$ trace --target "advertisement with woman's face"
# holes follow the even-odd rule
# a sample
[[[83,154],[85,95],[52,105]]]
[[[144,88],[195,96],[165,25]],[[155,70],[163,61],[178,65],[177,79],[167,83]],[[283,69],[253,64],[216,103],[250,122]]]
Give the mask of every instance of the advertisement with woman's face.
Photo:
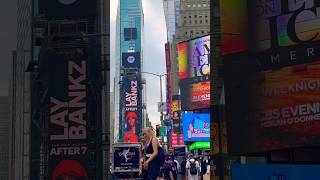
[[[186,113],[182,114],[183,127],[184,141],[210,141],[210,114],[199,114],[201,113],[193,114],[184,114]]]

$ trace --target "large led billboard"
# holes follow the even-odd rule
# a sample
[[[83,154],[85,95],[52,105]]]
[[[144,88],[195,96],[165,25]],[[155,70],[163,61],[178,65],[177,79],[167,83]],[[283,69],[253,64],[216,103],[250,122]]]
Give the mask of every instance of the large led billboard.
[[[85,55],[70,59],[62,55],[50,54],[47,67],[48,73],[48,92],[49,96],[48,123],[48,150],[49,154],[48,159],[48,179],[57,180],[65,176],[70,176],[87,179],[90,175],[89,162],[94,161],[95,149],[96,145],[94,140],[88,140],[95,134],[91,134],[90,128],[92,128],[93,120],[89,118],[90,109],[87,105],[89,89],[87,85],[88,79],[87,74],[87,56]]]
[[[182,116],[183,125],[183,129],[184,141],[210,141],[210,115],[208,112],[207,114],[201,113],[197,113],[191,114],[183,113]]]
[[[181,110],[194,110],[198,109],[209,108],[210,104],[210,41],[210,36],[204,36],[189,41],[183,42],[178,44],[178,52],[179,72],[181,99]]]
[[[315,129],[319,128],[316,121],[309,122],[312,116],[317,116],[316,105],[318,89],[306,89],[304,84],[298,83],[309,83],[309,81],[318,81],[319,62],[320,56],[320,30],[319,1],[311,0],[302,1],[286,0],[262,0],[242,1],[244,6],[236,11],[231,1],[221,0],[222,14],[222,39],[226,101],[226,116],[228,124],[229,149],[231,153],[239,154],[256,153],[281,149],[319,145],[318,136]],[[228,48],[235,39],[224,40],[229,32],[226,28],[231,19],[240,22],[246,22],[247,29],[237,30],[239,37],[243,34],[248,37],[241,40],[246,46],[237,46],[234,50]],[[295,87],[301,88],[298,93],[292,93]],[[237,32],[232,32],[230,37],[235,37]],[[308,122],[299,122],[306,117]],[[233,16],[236,12],[240,17]],[[230,16],[226,12],[231,12]]]
[[[233,77],[226,76],[226,79],[231,79],[226,82],[226,103],[227,109],[226,114],[229,128],[230,152],[239,154],[264,152],[279,149],[284,149],[309,146],[320,146],[320,82],[320,62],[303,64],[286,67],[279,69],[253,73],[241,72],[236,72],[235,68],[242,68],[238,66],[234,68]]]
[[[123,98],[123,110],[124,114],[123,118],[123,127],[122,125],[123,133],[123,141],[126,142],[138,142],[138,135],[141,130],[142,122],[142,114],[141,93],[141,81],[138,77],[130,78],[124,77],[122,81],[123,86],[124,90]]]
[[[247,50],[248,46],[248,31],[247,0],[236,1],[234,0],[220,0],[221,32],[221,38],[222,54],[228,54],[237,52]]]

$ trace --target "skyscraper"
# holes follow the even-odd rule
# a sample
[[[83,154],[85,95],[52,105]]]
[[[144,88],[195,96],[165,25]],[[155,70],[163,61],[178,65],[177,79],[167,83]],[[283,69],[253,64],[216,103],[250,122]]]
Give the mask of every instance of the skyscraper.
[[[141,72],[143,61],[143,52],[142,48],[143,36],[143,20],[144,18],[141,0],[119,0],[116,30],[116,72],[115,83],[116,111],[116,129],[120,130],[114,134],[119,134],[118,141],[131,142],[136,142],[138,139],[138,134],[142,129],[145,116],[143,100],[143,82]]]
[[[9,104],[10,104],[8,96],[1,96],[0,99],[0,179],[9,179],[9,156],[10,132],[10,108]]]

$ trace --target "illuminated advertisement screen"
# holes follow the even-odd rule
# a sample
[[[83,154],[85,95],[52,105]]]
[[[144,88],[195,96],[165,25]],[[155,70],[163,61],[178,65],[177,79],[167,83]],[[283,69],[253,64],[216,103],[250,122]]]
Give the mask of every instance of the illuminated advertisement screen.
[[[118,172],[123,172],[123,170],[128,171],[128,170],[135,171],[139,171],[140,167],[140,162],[139,164],[141,153],[140,155],[140,150],[139,146],[133,146],[128,145],[124,146],[114,147],[113,152],[114,156],[113,159],[114,157],[113,163],[114,161],[114,170],[115,172],[120,171]]]
[[[205,80],[200,82],[186,81],[181,81],[180,83],[181,91],[181,108],[184,110],[190,110],[197,109],[206,108],[210,106],[210,82],[209,77],[205,77]]]
[[[294,164],[296,165],[290,164],[241,164],[235,163],[231,165],[231,178],[234,180],[290,180],[314,179],[316,177],[320,177],[320,166],[318,165],[300,165]]]
[[[124,77],[123,79],[124,95],[123,97],[125,97],[124,102],[124,110],[123,131],[123,141],[126,142],[138,142],[138,135],[141,130],[142,115],[141,98],[141,86],[140,88],[141,83],[139,79],[140,78],[134,78],[130,79]]]
[[[181,99],[181,110],[194,110],[198,109],[207,108],[210,106],[210,47],[210,36],[204,36],[189,41],[183,42],[178,44],[178,54],[179,68],[179,72]]]
[[[125,68],[135,68],[140,69],[141,65],[140,56],[140,52],[132,52],[130,53],[122,53],[122,67]]]
[[[64,177],[74,177],[86,179],[90,176],[89,163],[94,158],[95,150],[95,141],[87,139],[93,135],[90,132],[90,125],[91,123],[89,117],[90,110],[87,105],[88,98],[87,73],[87,56],[85,55],[78,59],[67,59],[61,55],[51,54],[48,57],[48,90],[50,105],[48,110],[49,114],[48,121],[48,150],[49,154],[48,159],[48,170],[49,179],[58,180]]]
[[[226,79],[231,78],[226,83],[226,100],[227,112],[226,112],[229,128],[228,132],[230,151],[234,153],[255,153],[281,149],[310,146],[320,146],[320,82],[320,63],[318,62],[303,64],[286,67],[279,69],[253,73],[238,72],[234,69],[242,67],[234,67],[233,76],[231,77],[226,76]],[[235,84],[238,84],[236,89]]]
[[[167,77],[166,90],[166,102],[167,109],[169,116],[172,120],[173,117],[172,102],[172,98],[171,81],[171,65],[170,50],[170,46],[169,42],[165,44],[166,62]]]
[[[313,41],[319,41],[320,39],[319,33],[320,21],[319,11],[320,3],[314,0],[305,1],[275,0],[254,0],[249,5],[249,31],[252,41],[252,48],[257,52],[273,49],[301,44]]]
[[[221,32],[221,36],[222,54],[226,54],[233,53],[246,50],[248,47],[247,33],[248,29],[247,10],[247,0],[236,1],[234,0],[220,0]]]
[[[210,114],[202,114],[198,113],[194,114],[187,114],[183,113],[182,116],[183,125],[183,129],[184,141],[210,141]]]

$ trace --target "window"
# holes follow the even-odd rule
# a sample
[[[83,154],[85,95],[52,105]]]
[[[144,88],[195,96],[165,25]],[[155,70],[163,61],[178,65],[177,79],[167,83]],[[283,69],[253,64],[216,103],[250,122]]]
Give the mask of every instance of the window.
[[[191,18],[191,16],[188,17]]]
[[[187,7],[190,8],[192,6],[188,4]]]
[[[137,39],[137,29],[135,28],[124,28],[124,40],[127,41],[133,40]]]
[[[203,34],[204,34],[204,31],[200,32]]]
[[[199,23],[202,24],[202,20],[200,20]]]
[[[190,31],[190,34],[193,34],[193,31]]]
[[[197,18],[197,15],[194,15],[195,18]]]
[[[206,23],[208,23],[208,20],[205,20]]]
[[[196,7],[196,4],[193,4],[193,7]]]
[[[207,7],[207,4],[203,4],[203,7]]]
[[[201,4],[198,4],[198,7],[201,7]]]
[[[186,19],[186,16],[184,16],[184,19]]]
[[[195,24],[197,24],[197,20],[195,20]]]

